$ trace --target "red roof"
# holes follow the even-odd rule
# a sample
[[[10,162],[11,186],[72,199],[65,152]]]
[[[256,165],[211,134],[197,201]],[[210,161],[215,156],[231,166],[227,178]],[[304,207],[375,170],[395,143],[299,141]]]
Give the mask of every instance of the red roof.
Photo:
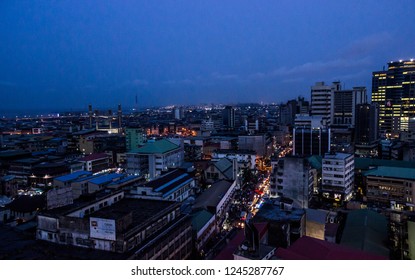
[[[79,159],[79,161],[92,161],[106,158],[110,157],[105,153],[94,153]]]
[[[353,249],[336,244],[321,240],[306,236],[303,236],[295,242],[288,249],[282,248],[278,248],[276,251],[276,256],[281,259],[286,260],[382,260],[386,259],[385,257],[368,253],[358,250]]]
[[[226,246],[215,258],[215,260],[234,260],[234,258],[233,254],[245,239],[244,230],[239,230],[236,236],[232,239],[229,242]]]

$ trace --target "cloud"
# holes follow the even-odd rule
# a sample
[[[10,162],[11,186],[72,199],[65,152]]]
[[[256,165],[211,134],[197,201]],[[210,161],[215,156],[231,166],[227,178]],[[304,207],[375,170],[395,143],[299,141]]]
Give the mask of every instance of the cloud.
[[[351,58],[362,57],[371,54],[375,50],[379,48],[383,48],[393,41],[393,37],[390,33],[386,32],[381,32],[383,33],[378,33],[369,35],[365,37],[354,41],[344,48],[340,50],[340,56],[347,58]]]
[[[309,74],[326,72],[331,71],[348,68],[352,68],[366,66],[371,65],[371,60],[368,56],[360,59],[343,59],[343,58],[325,61],[308,62],[298,65],[290,67],[284,66],[273,70],[266,73],[262,72],[252,73],[254,74],[249,75],[249,79],[262,79],[280,77],[289,77],[293,75],[302,75]]]
[[[217,72],[215,72],[211,74],[211,76],[213,79],[220,80],[235,80],[239,79],[239,76],[235,74],[221,74]]]
[[[299,77],[297,78],[291,78],[285,79],[280,82],[284,83],[296,83],[304,81],[304,78]]]
[[[347,74],[333,77],[332,76],[331,80],[339,80],[343,81],[346,80],[350,80],[360,78],[367,78],[368,74],[369,73],[365,70],[363,70],[356,73]]]

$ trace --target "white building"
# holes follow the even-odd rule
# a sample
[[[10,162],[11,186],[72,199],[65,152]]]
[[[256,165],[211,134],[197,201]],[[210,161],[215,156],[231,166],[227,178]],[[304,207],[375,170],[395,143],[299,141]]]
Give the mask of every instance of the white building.
[[[322,116],[323,118],[324,125],[330,125],[331,116],[331,112],[333,105],[333,95],[334,91],[341,90],[340,82],[335,82],[331,85],[327,85],[323,82],[317,82],[311,89],[311,116]]]
[[[251,169],[255,169],[255,166],[257,157],[255,152],[251,150],[225,150],[219,149],[221,150],[216,150],[212,153],[212,157],[211,161],[215,162],[220,160],[224,158],[226,158],[232,161],[236,159],[239,167],[243,166],[244,167],[248,167]]]
[[[144,175],[151,180],[161,175],[162,171],[167,171],[168,168],[177,168],[183,163],[184,157],[184,152],[182,147],[173,143],[165,139],[155,141],[149,141],[142,147],[128,153],[127,154],[127,173],[131,174]]]
[[[354,157],[352,154],[340,153],[327,153],[324,157],[322,163],[322,193],[323,197],[327,199],[334,200],[334,202],[340,202],[349,201],[351,198],[354,185]]]

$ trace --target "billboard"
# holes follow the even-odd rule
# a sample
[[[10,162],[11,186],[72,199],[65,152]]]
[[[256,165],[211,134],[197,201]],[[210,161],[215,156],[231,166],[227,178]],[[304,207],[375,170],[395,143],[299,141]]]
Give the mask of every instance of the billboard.
[[[115,220],[113,220],[98,218],[90,217],[90,236],[91,238],[95,238],[115,241],[116,239],[116,231]]]

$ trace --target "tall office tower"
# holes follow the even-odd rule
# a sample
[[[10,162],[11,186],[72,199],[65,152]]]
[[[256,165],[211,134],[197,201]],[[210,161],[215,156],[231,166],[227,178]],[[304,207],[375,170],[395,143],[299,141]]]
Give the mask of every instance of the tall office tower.
[[[297,127],[293,129],[293,149],[292,154],[295,155],[303,156],[318,155],[322,156],[326,153],[330,151],[330,139],[331,135],[330,128],[323,128],[301,127]]]
[[[408,131],[409,127],[409,120],[415,116],[415,62],[413,59],[407,60],[391,61],[388,65],[388,69],[386,70],[373,72],[372,79],[372,102],[379,104],[379,127],[381,135],[387,138],[398,138],[401,131]]]
[[[223,125],[225,129],[233,130],[235,127],[235,109],[231,106],[226,106],[223,110],[222,115]]]
[[[353,87],[353,90],[337,90],[333,92],[333,101],[331,111],[331,125],[342,127],[354,127],[355,123],[355,113],[356,105],[364,103],[367,103],[367,96],[366,87]]]
[[[355,144],[355,155],[373,156],[377,153],[377,143],[379,139],[378,128],[379,105],[375,103],[370,104],[364,103],[366,104],[360,104],[356,106],[355,123],[355,136],[354,140]]]
[[[318,82],[313,86],[311,88],[311,111],[310,115],[315,116],[323,116],[323,121],[326,126],[330,125],[331,119],[331,111],[333,100],[333,95],[334,91],[338,91],[342,89],[341,88],[340,82],[333,82],[332,85],[327,85],[323,82]]]

